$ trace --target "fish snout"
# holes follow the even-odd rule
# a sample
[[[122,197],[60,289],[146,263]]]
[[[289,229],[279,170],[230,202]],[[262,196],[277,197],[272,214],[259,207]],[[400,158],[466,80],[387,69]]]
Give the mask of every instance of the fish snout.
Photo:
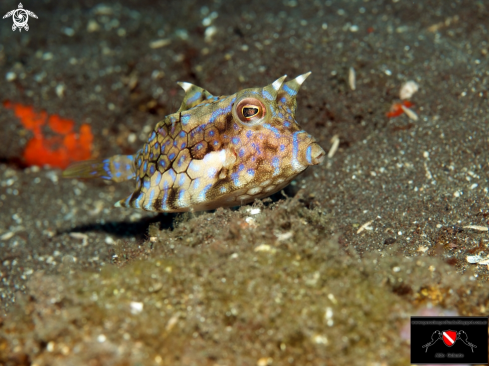
[[[292,162],[296,169],[302,171],[308,166],[321,164],[323,162],[325,155],[325,151],[321,147],[316,141],[317,140],[305,131],[299,131],[293,134],[293,158]]]
[[[314,142],[309,145],[307,149],[306,154],[307,161],[309,165],[316,165],[320,164],[324,161],[325,155],[325,151],[315,142]]]

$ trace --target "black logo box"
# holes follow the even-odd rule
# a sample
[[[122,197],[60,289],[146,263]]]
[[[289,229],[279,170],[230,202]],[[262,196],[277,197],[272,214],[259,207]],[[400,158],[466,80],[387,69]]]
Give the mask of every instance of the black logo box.
[[[413,316],[411,319],[411,364],[488,364],[488,317],[428,317]],[[457,337],[452,346],[447,346],[443,340],[443,332],[450,330],[457,332]]]

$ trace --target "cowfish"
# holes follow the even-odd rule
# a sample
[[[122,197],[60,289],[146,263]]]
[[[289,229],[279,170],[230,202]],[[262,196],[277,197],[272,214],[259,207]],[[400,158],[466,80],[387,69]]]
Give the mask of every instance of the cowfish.
[[[301,85],[310,74],[310,72],[284,83],[286,75],[264,87],[244,89],[228,96],[214,96],[204,89],[187,82],[178,82],[185,92],[184,100],[177,112],[167,116],[154,127],[143,147],[133,155],[117,155],[107,159],[79,162],[67,168],[62,175],[67,178],[88,178],[97,177],[118,182],[135,179],[135,190],[127,198],[115,203],[116,207],[136,208],[149,211],[170,212],[200,211],[242,205],[270,195],[282,189],[290,183],[292,179],[311,165],[317,165],[323,161],[325,153],[313,137],[301,128],[295,118],[297,104],[296,97]]]

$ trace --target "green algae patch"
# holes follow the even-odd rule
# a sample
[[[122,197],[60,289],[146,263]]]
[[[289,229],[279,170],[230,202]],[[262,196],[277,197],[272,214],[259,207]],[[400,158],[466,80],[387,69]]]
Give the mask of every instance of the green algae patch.
[[[5,364],[68,365],[268,365],[298,364],[302,365],[373,364],[380,362],[395,365],[409,363],[409,344],[401,332],[418,307],[430,303],[475,315],[488,298],[470,277],[457,275],[452,267],[435,258],[404,258],[393,245],[385,252],[359,257],[353,248],[344,247],[334,235],[327,216],[321,210],[306,208],[301,200],[291,199],[265,207],[261,204],[236,211],[222,210],[193,217],[189,215],[179,217],[173,230],[160,230],[155,226],[150,229],[148,241],[132,249],[122,242],[113,253],[113,263],[94,273],[62,268],[59,275],[35,274],[29,283],[27,295],[19,297],[19,308],[2,321],[0,337],[0,360]]]

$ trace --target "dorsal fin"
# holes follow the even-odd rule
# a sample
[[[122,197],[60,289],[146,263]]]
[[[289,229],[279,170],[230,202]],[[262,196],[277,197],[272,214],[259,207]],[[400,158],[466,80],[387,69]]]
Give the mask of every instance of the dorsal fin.
[[[202,88],[187,82],[177,82],[184,90],[186,94],[185,95],[181,105],[177,112],[182,112],[187,110],[199,104],[208,99],[213,98],[213,95],[206,90]]]
[[[292,114],[295,114],[296,106],[297,105],[296,98],[298,92],[302,84],[311,73],[309,72],[304,74],[300,75],[294,79],[289,81],[282,85],[282,87],[279,93],[278,99],[278,103],[284,104],[290,108]]]

